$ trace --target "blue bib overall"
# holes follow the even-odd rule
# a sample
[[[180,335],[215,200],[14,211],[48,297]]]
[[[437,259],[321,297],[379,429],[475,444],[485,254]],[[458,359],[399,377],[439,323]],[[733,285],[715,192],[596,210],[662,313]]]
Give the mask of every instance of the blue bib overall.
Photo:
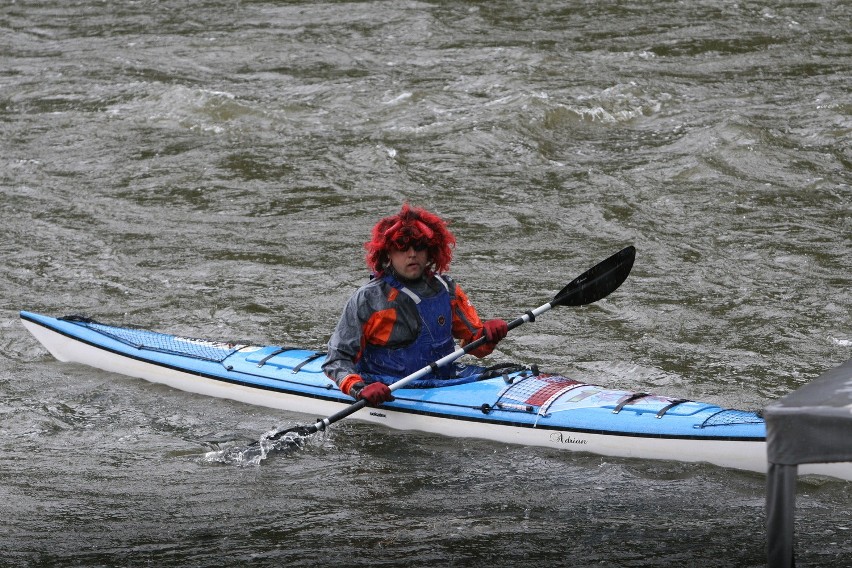
[[[418,337],[410,345],[394,348],[367,344],[358,365],[361,374],[387,383],[384,377],[402,378],[423,368],[454,351],[455,345],[452,335],[452,314],[449,293],[445,282],[439,279],[443,286],[437,295],[427,298],[421,298],[390,275],[384,275],[384,279],[395,288],[415,301],[421,325]],[[458,376],[454,365],[447,365],[423,378],[449,378]]]

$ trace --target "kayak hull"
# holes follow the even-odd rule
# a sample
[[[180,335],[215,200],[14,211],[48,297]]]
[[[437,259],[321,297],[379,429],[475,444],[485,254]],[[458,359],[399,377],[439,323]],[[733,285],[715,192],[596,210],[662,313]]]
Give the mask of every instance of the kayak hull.
[[[377,408],[364,408],[353,414],[351,418],[397,429],[422,431],[446,436],[483,439],[504,443],[586,452],[608,457],[699,462],[758,472],[767,471],[765,426],[757,414],[725,409],[713,405],[607,389],[559,377],[526,377],[523,373],[454,386],[423,389],[404,388],[395,391],[396,400]],[[191,393],[309,415],[313,419],[334,414],[352,403],[321,371],[321,353],[270,346],[263,347],[188,338],[98,324],[89,320],[60,319],[21,311],[23,325],[58,361],[78,363],[160,384]],[[852,480],[852,464],[815,464],[800,467],[800,473],[814,473]],[[532,395],[517,396],[524,382],[537,382]],[[168,348],[152,348],[153,341],[168,340]],[[736,417],[734,423],[714,422],[718,417]],[[206,350],[202,358],[195,349]]]

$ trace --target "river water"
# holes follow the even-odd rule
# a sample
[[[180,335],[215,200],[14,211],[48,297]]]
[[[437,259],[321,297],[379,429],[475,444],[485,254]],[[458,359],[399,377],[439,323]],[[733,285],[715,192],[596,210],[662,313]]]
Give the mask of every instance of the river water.
[[[761,566],[765,561],[764,476],[709,466],[627,460],[391,431],[346,420],[298,451],[274,455],[258,466],[222,465],[203,459],[210,449],[314,418],[196,396],[87,368],[58,363],[27,334],[17,319],[20,308],[55,315],[83,313],[102,321],[195,336],[324,348],[344,301],[366,278],[361,246],[375,220],[409,201],[445,215],[459,240],[452,271],[484,316],[510,319],[545,302],[576,275],[629,243],[639,250],[633,274],[615,295],[591,307],[558,309],[512,332],[490,361],[517,360],[607,386],[646,390],[746,409],[761,408],[852,356],[852,187],[851,5],[840,0],[786,1],[360,2],[8,0],[0,4],[0,335],[0,566],[667,566]],[[852,488],[849,483],[813,478],[799,481],[796,547],[800,566],[852,566]]]

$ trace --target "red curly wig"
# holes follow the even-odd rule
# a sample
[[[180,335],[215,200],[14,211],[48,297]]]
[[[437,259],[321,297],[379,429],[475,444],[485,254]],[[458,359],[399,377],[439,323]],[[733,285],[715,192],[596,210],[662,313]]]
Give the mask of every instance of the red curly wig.
[[[422,208],[411,207],[405,202],[398,214],[381,219],[372,229],[372,239],[365,244],[367,265],[377,275],[381,275],[385,270],[389,262],[388,254],[394,244],[408,240],[415,240],[423,243],[427,246],[430,269],[439,273],[447,271],[452,259],[452,249],[456,243],[455,237],[447,228],[447,223],[436,215]]]

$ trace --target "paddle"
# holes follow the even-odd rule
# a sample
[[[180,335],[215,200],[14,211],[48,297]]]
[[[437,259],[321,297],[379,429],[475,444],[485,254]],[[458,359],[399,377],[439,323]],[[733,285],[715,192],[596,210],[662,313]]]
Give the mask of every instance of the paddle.
[[[580,275],[567,285],[549,302],[508,323],[509,331],[527,322],[534,321],[538,316],[554,307],[561,306],[578,306],[590,304],[604,298],[617,289],[625,280],[629,274],[635,259],[635,247],[628,246]],[[264,439],[274,441],[291,432],[303,436],[324,430],[332,424],[362,409],[367,405],[367,401],[362,399],[357,401],[340,411],[309,426],[297,426],[277,431]],[[485,336],[478,339],[390,385],[390,391],[397,390],[439,368],[450,363],[486,342]]]

